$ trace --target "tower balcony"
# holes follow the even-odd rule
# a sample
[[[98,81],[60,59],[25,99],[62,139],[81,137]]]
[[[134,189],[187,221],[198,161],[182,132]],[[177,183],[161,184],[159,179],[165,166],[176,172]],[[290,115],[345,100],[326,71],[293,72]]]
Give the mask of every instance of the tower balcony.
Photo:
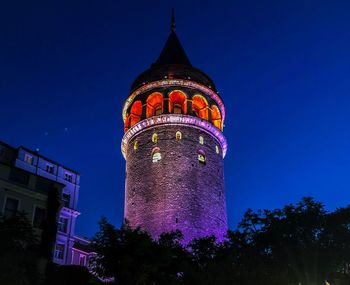
[[[223,124],[225,117],[225,110],[224,105],[218,93],[206,86],[191,80],[175,79],[165,79],[163,80],[146,83],[141,87],[132,92],[126,101],[123,108],[124,131],[126,132],[131,128],[143,120],[164,114],[185,115],[201,119],[216,127],[219,131],[223,132]]]

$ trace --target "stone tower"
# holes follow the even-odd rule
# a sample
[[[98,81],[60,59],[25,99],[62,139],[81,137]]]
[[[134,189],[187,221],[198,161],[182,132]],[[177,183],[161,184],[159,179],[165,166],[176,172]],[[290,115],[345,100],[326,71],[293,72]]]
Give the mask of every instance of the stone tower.
[[[162,233],[180,229],[184,236],[183,243],[187,243],[194,238],[215,235],[220,241],[226,233],[227,224],[223,161],[227,148],[227,142],[222,132],[225,115],[224,104],[218,93],[212,80],[202,71],[192,66],[175,32],[175,24],[172,18],[171,32],[159,57],[151,67],[136,78],[131,87],[130,95],[126,100],[123,108],[124,134],[122,141],[122,152],[126,160],[125,209],[124,216],[132,227],[139,226],[156,238]]]

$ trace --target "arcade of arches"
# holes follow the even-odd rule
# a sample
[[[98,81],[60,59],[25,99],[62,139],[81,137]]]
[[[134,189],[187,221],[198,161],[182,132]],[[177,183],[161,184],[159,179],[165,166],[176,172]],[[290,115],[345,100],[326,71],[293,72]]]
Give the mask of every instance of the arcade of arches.
[[[146,118],[160,115],[164,113],[164,105],[167,105],[168,113],[181,114],[189,114],[188,105],[190,105],[191,114],[204,120],[211,121],[211,123],[219,129],[222,130],[222,119],[220,111],[217,105],[209,105],[206,99],[201,94],[195,94],[190,100],[188,97],[183,91],[175,90],[169,93],[167,98],[164,98],[162,93],[156,92],[151,93],[147,98],[145,106],[140,100],[134,101],[130,109],[130,115],[126,116],[124,123],[124,128],[125,132],[131,127],[141,121],[144,110]]]

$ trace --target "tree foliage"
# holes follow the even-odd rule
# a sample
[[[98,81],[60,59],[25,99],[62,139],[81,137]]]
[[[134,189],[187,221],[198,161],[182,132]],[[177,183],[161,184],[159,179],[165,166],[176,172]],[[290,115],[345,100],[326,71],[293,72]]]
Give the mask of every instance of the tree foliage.
[[[0,218],[0,285],[50,285],[63,284],[68,285],[72,284],[76,285],[101,284],[96,279],[92,277],[87,268],[76,266],[59,266],[47,261],[47,257],[51,257],[52,248],[48,248],[52,242],[52,238],[49,234],[45,242],[36,235],[32,226],[24,212],[20,212],[11,218]]]
[[[127,223],[118,230],[104,218],[100,221],[100,231],[95,235],[93,243],[97,254],[95,262],[95,273],[104,278],[113,277],[116,284],[195,284],[284,285],[310,285],[323,284],[327,281],[331,284],[350,284],[349,272],[350,258],[350,207],[341,208],[331,212],[326,211],[323,204],[315,201],[311,198],[304,198],[299,203],[287,205],[281,209],[252,211],[248,209],[236,230],[228,232],[226,241],[218,244],[213,236],[195,240],[185,246],[181,244],[181,232],[164,233],[157,241],[153,241],[149,235],[138,228],[133,230]]]
[[[37,284],[38,277],[36,265],[38,248],[38,239],[35,234],[30,223],[27,219],[25,213],[19,213],[19,214],[8,219],[0,219],[0,284],[22,285]]]
[[[287,205],[281,209],[255,211],[248,209],[236,230],[228,232],[225,242],[218,243],[213,236],[193,240],[190,244],[182,245],[182,233],[178,231],[162,234],[156,242],[145,232],[138,228],[132,229],[127,222],[119,229],[113,226],[103,217],[99,223],[100,228],[93,238],[93,246],[97,254],[93,264],[94,276],[107,280],[114,280],[115,284],[121,285],[194,284],[209,285],[213,284],[258,285],[322,285],[327,284],[350,285],[350,206],[337,209],[331,212],[325,210],[324,205],[309,198],[304,198],[299,203]],[[33,284],[98,284],[97,280],[92,277],[86,269],[75,266],[67,267],[50,264],[46,282],[39,276],[37,268],[38,260],[44,256],[49,256],[49,251],[41,248],[50,244],[38,242],[31,225],[23,213],[12,218],[0,221],[0,284],[22,285]]]

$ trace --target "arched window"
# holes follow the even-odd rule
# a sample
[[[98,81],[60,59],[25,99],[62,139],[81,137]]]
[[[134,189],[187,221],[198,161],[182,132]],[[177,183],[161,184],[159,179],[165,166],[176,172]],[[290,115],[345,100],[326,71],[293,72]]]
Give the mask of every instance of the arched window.
[[[175,90],[169,93],[169,113],[182,114],[186,114],[187,112],[187,98],[185,93],[179,90]]]
[[[141,101],[135,101],[132,106],[130,112],[130,127],[134,126],[137,123],[141,120],[142,112],[142,105]]]
[[[208,105],[207,101],[203,96],[199,95],[195,95],[192,99],[192,110],[196,116],[203,119],[208,120]]]
[[[152,162],[155,163],[161,160],[161,156],[160,149],[157,147],[155,147],[152,151]]]
[[[199,136],[199,142],[202,146],[204,144],[204,140],[203,136]]]
[[[182,133],[179,131],[177,131],[175,136],[177,141],[181,140],[182,138]]]
[[[147,118],[159,115],[163,113],[163,96],[162,94],[158,92],[153,92],[147,99],[147,105],[146,114]]]
[[[212,121],[213,125],[220,129],[221,131],[222,127],[222,123],[221,114],[219,109],[216,105],[212,105],[211,112]]]
[[[139,146],[139,141],[137,140],[135,140],[134,145],[134,150],[137,150]]]
[[[158,135],[155,133],[153,133],[152,137],[152,141],[153,143],[157,143],[158,141]]]
[[[199,150],[198,153],[198,161],[203,164],[206,164],[206,159],[205,152],[203,150]]]

